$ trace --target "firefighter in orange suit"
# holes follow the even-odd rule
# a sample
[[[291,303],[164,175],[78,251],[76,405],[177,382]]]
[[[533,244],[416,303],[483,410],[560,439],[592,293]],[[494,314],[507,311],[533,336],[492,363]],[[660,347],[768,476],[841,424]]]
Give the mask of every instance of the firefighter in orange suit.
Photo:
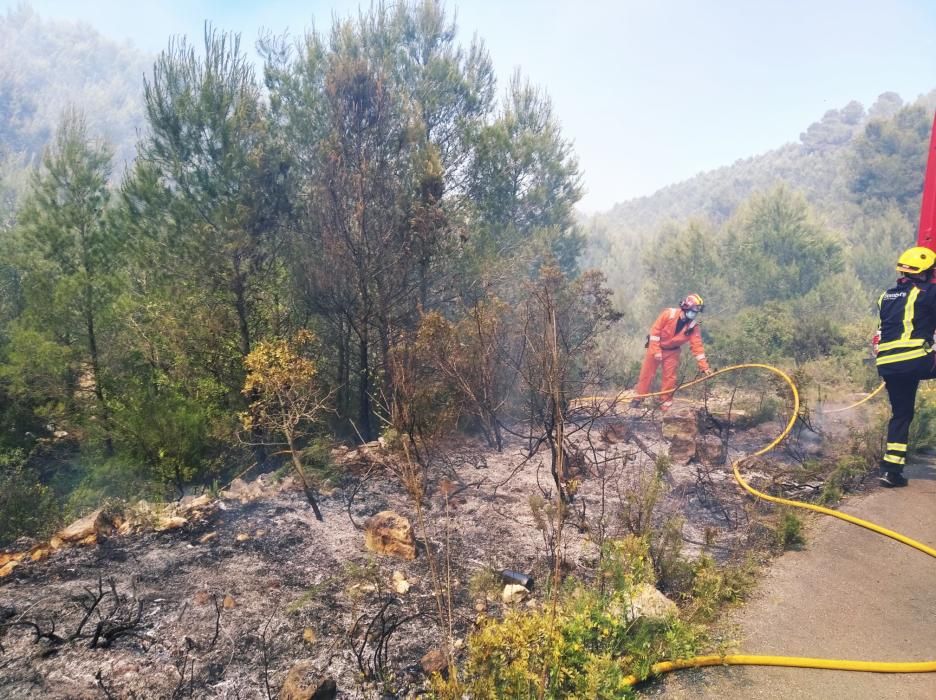
[[[702,342],[698,316],[703,310],[703,299],[697,294],[690,294],[680,303],[679,308],[665,308],[651,327],[645,356],[636,389],[638,395],[650,393],[651,385],[658,369],[662,364],[662,380],[661,391],[668,393],[661,395],[661,410],[667,410],[672,404],[672,391],[676,385],[681,346],[688,342],[693,355],[700,371],[706,374],[711,373]],[[630,403],[632,407],[639,406],[641,399],[637,398]]]

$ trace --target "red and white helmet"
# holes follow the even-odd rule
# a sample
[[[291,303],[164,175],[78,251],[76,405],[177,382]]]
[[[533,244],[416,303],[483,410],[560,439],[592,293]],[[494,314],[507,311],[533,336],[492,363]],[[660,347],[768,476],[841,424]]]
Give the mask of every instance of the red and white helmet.
[[[704,309],[704,303],[702,297],[699,295],[694,293],[686,296],[680,303],[680,308],[685,311],[694,310],[701,313]]]

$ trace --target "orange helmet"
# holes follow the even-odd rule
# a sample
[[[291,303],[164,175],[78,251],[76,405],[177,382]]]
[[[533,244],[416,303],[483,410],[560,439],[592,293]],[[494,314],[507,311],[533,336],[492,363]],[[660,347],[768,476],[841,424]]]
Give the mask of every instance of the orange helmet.
[[[702,298],[700,295],[693,293],[685,297],[680,303],[680,308],[685,311],[694,310],[701,313],[704,309],[704,303]]]

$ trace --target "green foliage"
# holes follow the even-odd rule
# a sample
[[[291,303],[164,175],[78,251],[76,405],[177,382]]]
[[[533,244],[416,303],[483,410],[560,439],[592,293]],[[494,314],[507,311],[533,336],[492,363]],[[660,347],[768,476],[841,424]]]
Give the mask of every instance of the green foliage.
[[[684,520],[678,516],[671,516],[666,519],[648,535],[650,553],[657,581],[661,589],[669,593],[675,593],[686,597],[691,589],[693,570],[692,564],[683,557],[683,531]]]
[[[824,504],[834,504],[840,501],[844,495],[849,484],[862,477],[867,473],[869,466],[861,457],[854,455],[845,455],[834,461],[832,469],[825,480],[818,500]]]
[[[609,541],[604,545],[599,570],[599,578],[603,587],[613,591],[629,591],[641,584],[656,584],[656,577],[654,563],[648,543],[648,537],[631,534],[622,538]]]
[[[59,505],[48,487],[40,483],[38,474],[27,466],[25,454],[19,450],[0,450],[0,547],[6,546],[20,536],[39,536],[50,533],[59,523]]]
[[[867,288],[875,289],[894,274],[894,261],[898,253],[914,240],[916,233],[916,221],[907,216],[893,203],[879,205],[880,212],[863,216],[856,221],[850,233],[852,243],[850,255],[857,279]]]
[[[747,411],[747,415],[744,420],[744,426],[755,426],[764,423],[777,420],[782,415],[781,411],[785,408],[777,397],[762,393],[756,400],[749,403],[743,400],[738,403],[739,410]]]
[[[726,273],[720,235],[708,223],[693,218],[683,227],[670,223],[661,228],[654,245],[646,247],[644,254],[644,270],[648,281],[649,295],[662,304],[675,306],[686,294],[695,290],[705,290],[704,295],[708,311],[717,313],[720,309],[725,308],[730,286],[720,284]]]
[[[805,537],[803,531],[803,524],[801,518],[797,516],[795,512],[788,509],[783,511],[775,530],[776,545],[784,550],[798,548],[805,544]]]
[[[851,428],[847,436],[826,438],[831,442],[827,446],[830,457],[824,460],[809,460],[805,464],[800,478],[804,480],[819,479],[823,480],[823,486],[818,498],[819,503],[833,504],[841,500],[844,494],[865,478],[870,471],[877,470],[883,451],[883,436],[886,432],[882,417],[870,425],[862,428]]]
[[[112,306],[120,281],[114,270],[122,247],[122,236],[109,224],[105,212],[109,199],[110,152],[105,146],[91,142],[82,116],[67,112],[44,158],[42,168],[35,172],[10,242],[11,256],[18,269],[23,309],[11,327],[8,363],[0,372],[9,378],[13,394],[29,395],[31,402],[45,412],[64,407],[77,416],[76,424],[99,422],[106,437],[109,426],[107,399],[107,378],[101,355],[108,346]]]
[[[0,378],[10,395],[29,407],[35,416],[48,421],[67,422],[73,397],[70,388],[74,364],[72,351],[41,332],[13,324],[6,351],[5,363],[0,364]]]
[[[800,137],[805,152],[811,154],[819,152],[829,152],[849,142],[854,136],[858,129],[865,114],[863,106],[859,102],[852,101],[841,110],[827,110],[821,121],[811,125]]]
[[[729,319],[720,319],[708,325],[710,329],[712,354],[726,365],[752,361],[782,362],[790,358],[798,362],[804,362],[833,354],[843,344],[845,337],[840,327],[815,307],[809,312],[797,313],[796,306],[784,302],[772,301],[757,307],[745,308]]]
[[[480,263],[492,262],[515,253],[535,234],[542,236],[549,255],[557,260],[564,272],[573,272],[583,242],[575,227],[573,205],[582,195],[578,165],[570,142],[563,138],[549,98],[515,73],[509,85],[503,115],[493,123],[477,130],[468,194],[483,222],[478,233],[469,240],[469,255]]]
[[[140,239],[132,265],[140,271],[157,271],[146,275],[147,286],[134,311],[147,321],[147,304],[171,301],[163,311],[182,334],[196,340],[201,354],[184,347],[192,371],[221,378],[234,397],[243,383],[242,359],[251,351],[255,336],[281,320],[282,308],[270,297],[280,291],[281,268],[274,252],[280,244],[277,224],[285,206],[281,160],[270,136],[257,80],[236,35],[217,32],[206,26],[201,55],[185,39],[175,40],[159,57],[145,86],[148,129],[134,170],[124,184],[120,221]],[[141,330],[162,336],[166,331],[159,316]]]
[[[173,486],[178,492],[194,480],[205,484],[218,473],[218,467],[212,458],[224,452],[223,439],[232,432],[233,416],[226,416],[220,404],[223,388],[204,382],[194,387],[179,385],[166,378],[145,379],[141,377],[126,385],[118,400],[113,404],[116,446],[123,455],[109,467],[119,472],[137,471],[136,476],[128,473],[122,478],[114,477],[118,483],[133,479]],[[107,484],[107,476],[97,481]],[[96,483],[92,473],[90,484]]]
[[[501,578],[492,568],[483,568],[474,572],[470,577],[468,583],[469,594],[473,600],[497,600],[502,590],[502,585]]]
[[[936,402],[929,396],[920,392],[917,399],[913,423],[911,425],[909,443],[912,453],[924,450],[933,450],[936,446]]]
[[[119,455],[112,457],[96,454],[86,456],[82,461],[80,471],[82,477],[78,485],[69,491],[63,510],[67,520],[72,520],[100,507],[101,503],[108,499],[134,502],[140,499],[151,501],[161,501],[170,496],[164,484],[152,475],[152,470],[138,462],[130,455]]]
[[[711,354],[727,364],[733,364],[747,361],[752,358],[769,362],[788,356],[792,344],[796,341],[795,328],[796,320],[787,304],[773,302],[760,307],[751,307],[742,310],[731,319],[710,324],[713,338]]]
[[[336,478],[338,474],[331,452],[332,444],[331,440],[319,437],[311,440],[309,444],[302,450],[301,457],[304,468],[319,484]]]
[[[0,335],[7,342],[0,366],[0,378],[17,404],[10,417],[17,423],[53,422],[79,432],[88,443],[103,442],[109,445],[111,427],[108,404],[109,374],[104,358],[114,338],[113,303],[122,283],[118,269],[122,246],[122,233],[110,225],[107,214],[111,151],[105,146],[91,140],[82,116],[67,111],[40,167],[35,170],[4,251],[16,269],[12,276],[15,316],[6,320]]]
[[[687,578],[689,610],[688,614],[691,620],[708,624],[715,619],[722,606],[740,602],[753,588],[755,581],[755,569],[753,561],[749,560],[739,564],[720,567],[710,555],[704,554],[697,560],[688,565],[689,574]],[[686,591],[681,593],[686,598]]]
[[[893,202],[905,212],[912,213],[919,211],[919,203],[923,182],[920,175],[925,169],[933,113],[920,106],[912,106],[901,110],[890,120],[872,120],[867,125],[862,136],[856,141],[852,165],[854,175],[849,187],[856,200],[866,207],[884,202]]]
[[[634,618],[631,603],[632,595],[638,585],[653,579],[646,545],[635,537],[618,544],[611,544],[605,554],[602,575],[608,585],[602,590],[573,581],[564,586],[554,617],[548,604],[529,612],[508,611],[502,619],[485,619],[468,640],[467,659],[463,668],[447,682],[437,677],[434,682],[435,695],[444,698],[531,698],[538,697],[541,681],[545,680],[545,698],[612,698],[633,697],[627,678],[632,674],[639,678],[646,677],[653,663],[665,659],[685,658],[695,653],[701,641],[699,630],[673,615],[664,619]]]
[[[664,493],[664,485],[663,478],[668,467],[668,456],[660,456],[656,470],[652,473],[641,474],[632,487],[626,488],[621,494],[619,517],[622,526],[627,533],[637,537],[645,537],[651,533],[654,523],[653,518],[656,506]]]
[[[785,188],[780,187],[768,193],[754,196],[739,211],[728,226],[725,254],[727,269],[732,271],[742,302],[755,307],[771,300],[789,300],[811,291],[829,271],[841,269],[844,260],[840,244],[812,221],[807,203],[802,196],[795,195]]]

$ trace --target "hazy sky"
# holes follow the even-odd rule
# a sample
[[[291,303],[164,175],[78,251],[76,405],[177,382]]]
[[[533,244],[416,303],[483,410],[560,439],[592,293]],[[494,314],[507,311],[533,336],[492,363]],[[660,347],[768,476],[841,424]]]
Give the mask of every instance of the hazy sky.
[[[857,99],[868,107],[879,93],[892,89],[908,101],[936,87],[936,0],[703,0],[465,0],[445,5],[456,12],[461,36],[466,42],[477,32],[489,48],[502,85],[516,66],[551,95],[566,136],[574,140],[587,191],[580,207],[589,212],[607,209],[617,201],[648,194],[665,185],[798,139],[798,134],[827,110]],[[41,16],[83,20],[106,35],[154,53],[164,48],[171,33],[199,37],[206,18],[222,29],[239,30],[250,47],[260,27],[297,34],[312,24],[327,30],[333,13],[344,16],[356,11],[361,0],[34,0],[30,3]],[[20,0],[0,0],[0,9],[17,6]]]

